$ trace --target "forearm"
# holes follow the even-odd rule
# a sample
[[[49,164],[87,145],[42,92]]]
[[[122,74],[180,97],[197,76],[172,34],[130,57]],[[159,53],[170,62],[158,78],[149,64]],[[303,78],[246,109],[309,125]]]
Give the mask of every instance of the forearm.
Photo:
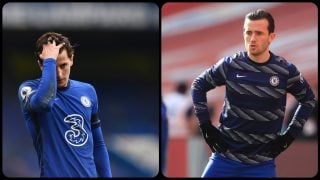
[[[300,134],[302,130],[305,123],[311,114],[314,108],[315,104],[315,99],[311,99],[308,103],[299,103],[299,105],[296,110],[294,115],[288,127],[284,133],[288,133],[295,138]]]
[[[31,107],[33,110],[37,110],[45,108],[47,108],[51,100],[55,98],[57,86],[56,77],[56,60],[55,60],[51,58],[46,60],[43,63],[42,75],[39,86],[36,93],[31,97],[30,102]]]
[[[290,77],[287,82],[287,86],[288,92],[290,92],[296,99],[299,103],[299,104],[289,125],[285,132],[296,138],[300,133],[302,130],[305,123],[311,114],[315,106],[316,100],[315,96],[311,89],[309,84],[306,79],[305,80],[299,71],[298,71],[296,67],[292,65],[291,67],[290,65]]]
[[[193,81],[191,89],[191,94],[194,106],[195,111],[195,115],[196,115],[199,121],[199,125],[204,124],[210,121],[210,118],[208,109],[206,93],[211,89],[215,88],[205,80],[205,73],[201,75]]]
[[[111,169],[110,166],[109,157],[106,145],[105,146],[104,139],[102,133],[101,127],[98,127],[93,129],[93,133],[94,147],[94,159],[96,167],[97,172],[99,177],[112,177]]]
[[[266,156],[275,158],[276,157],[290,146],[290,145],[300,134],[303,129],[305,123],[311,114],[315,106],[315,101],[316,103],[315,97],[309,85],[306,80],[304,80],[300,72],[292,64],[290,72],[290,77],[287,82],[287,90],[299,101],[299,105],[296,110],[294,115],[287,129],[282,133],[274,140],[269,142],[267,145],[267,150],[263,154]]]

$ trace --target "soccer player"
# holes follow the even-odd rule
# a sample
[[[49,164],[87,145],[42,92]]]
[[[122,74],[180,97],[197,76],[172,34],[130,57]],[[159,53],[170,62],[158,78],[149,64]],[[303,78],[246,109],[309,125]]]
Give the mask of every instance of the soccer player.
[[[42,35],[36,42],[36,54],[39,66],[42,71],[42,76],[38,79],[25,81],[20,85],[18,94],[26,125],[33,140],[33,144],[37,153],[41,172],[40,177],[112,177],[110,166],[109,157],[103,136],[98,115],[98,99],[94,87],[87,83],[69,79],[71,68],[73,64],[74,50],[68,38],[60,34],[53,32],[49,32]]]
[[[313,110],[316,101],[313,93],[307,81],[303,77],[295,65],[280,56],[276,55],[269,50],[269,45],[275,39],[274,24],[274,20],[271,14],[263,10],[259,9],[249,13],[245,17],[243,34],[246,51],[222,58],[213,67],[206,70],[192,82],[192,96],[196,114],[203,137],[213,152],[206,167],[203,172],[202,177],[275,177],[275,158],[289,146],[299,134],[302,130],[304,124]],[[220,123],[219,127],[215,127],[211,123],[208,111],[206,93],[216,87],[217,86],[226,86],[226,92],[224,101],[223,110],[220,116]],[[284,132],[281,132],[285,111],[287,93],[291,93],[300,103],[290,124]]]

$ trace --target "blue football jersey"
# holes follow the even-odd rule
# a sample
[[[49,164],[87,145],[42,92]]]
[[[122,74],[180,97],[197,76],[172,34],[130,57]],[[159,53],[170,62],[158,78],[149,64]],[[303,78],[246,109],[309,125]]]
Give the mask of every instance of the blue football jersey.
[[[205,71],[193,81],[192,88],[192,96],[195,107],[195,112],[200,122],[210,121],[207,104],[206,92],[218,86],[225,86],[226,90],[223,108],[220,117],[220,124],[219,129],[224,136],[223,139],[228,148],[227,153],[221,153],[221,155],[236,161],[256,164],[262,162],[271,160],[273,159],[262,155],[268,142],[275,139],[281,131],[283,121],[285,113],[286,101],[286,96],[289,92],[299,101],[300,105],[289,127],[290,133],[293,137],[297,137],[309,115],[310,115],[315,104],[315,97],[309,85],[294,65],[283,58],[270,52],[270,57],[268,61],[264,63],[256,63],[248,58],[247,52],[239,52],[232,56],[228,56],[222,59],[213,66]]]
[[[69,80],[67,87],[57,90],[54,98],[50,100],[48,107],[40,110],[33,108],[30,102],[31,97],[39,90],[40,79],[26,81],[22,83],[19,88],[19,98],[26,125],[32,137],[34,146],[38,156],[42,177],[96,177],[97,175],[93,153],[93,145],[92,128],[100,123],[97,118],[98,106],[98,99],[94,87],[89,84],[73,80]],[[55,70],[55,64],[52,69]],[[94,123],[90,121],[95,120]]]

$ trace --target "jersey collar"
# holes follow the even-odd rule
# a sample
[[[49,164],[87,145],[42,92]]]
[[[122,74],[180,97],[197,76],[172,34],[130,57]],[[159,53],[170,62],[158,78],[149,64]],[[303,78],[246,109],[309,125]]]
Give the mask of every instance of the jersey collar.
[[[59,91],[64,91],[68,89],[69,89],[71,82],[71,80],[69,79],[66,87],[58,88]]]

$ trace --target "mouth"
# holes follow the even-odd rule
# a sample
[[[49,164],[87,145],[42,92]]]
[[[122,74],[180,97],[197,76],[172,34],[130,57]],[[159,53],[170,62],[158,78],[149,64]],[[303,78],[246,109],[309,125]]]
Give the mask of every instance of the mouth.
[[[257,46],[258,45],[254,45],[250,44],[249,47],[252,48],[256,48]]]

